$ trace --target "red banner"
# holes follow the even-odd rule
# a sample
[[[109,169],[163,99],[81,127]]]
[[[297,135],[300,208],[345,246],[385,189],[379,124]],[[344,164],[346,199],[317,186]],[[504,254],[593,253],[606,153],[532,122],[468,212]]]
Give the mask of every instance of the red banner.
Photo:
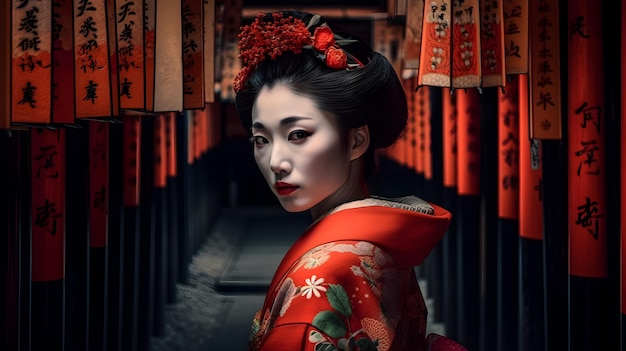
[[[177,149],[176,126],[176,112],[169,112],[165,114],[166,136],[166,141],[167,177],[177,177]]]
[[[602,14],[600,7],[596,3],[589,0],[568,1],[568,21],[570,25],[568,45],[568,176],[569,270],[570,275],[594,278],[605,278],[607,274],[607,214],[605,150],[604,92]]]
[[[510,81],[506,84],[504,92],[499,89],[498,96],[498,118],[499,122],[498,133],[498,177],[499,181],[498,202],[498,214],[499,218],[513,219],[519,219],[519,152],[520,154],[519,116],[518,75],[510,76]]]
[[[130,115],[124,114],[123,119],[123,184],[124,206],[129,207],[137,207],[140,203],[140,183],[141,145],[141,117],[136,115]]]
[[[503,2],[504,35],[505,51],[505,69],[507,74],[527,74],[529,71],[529,0],[508,0]]]
[[[75,61],[75,88],[76,118],[97,117],[109,117],[114,114],[112,100],[118,98],[112,94],[112,88],[108,31],[109,27],[107,13],[107,0],[91,0],[88,4],[83,1],[74,1],[74,39]]]
[[[432,153],[431,145],[432,141],[431,132],[431,120],[430,97],[430,92],[432,88],[428,86],[425,86],[420,88],[418,103],[420,108],[419,113],[419,121],[421,133],[422,134],[420,138],[421,142],[419,146],[420,151],[422,154],[422,166],[425,180],[432,180],[433,176]]]
[[[167,137],[166,130],[166,118],[164,113],[157,113],[154,117],[154,140],[153,138],[154,146],[154,188],[165,188],[167,184],[167,150],[166,141]]]
[[[183,65],[183,71],[184,77],[183,82],[184,104],[184,109],[199,109],[204,108],[205,101],[204,66],[204,22],[204,9],[203,11],[204,0],[182,0],[182,9]]]
[[[481,85],[484,87],[501,87],[505,85],[505,58],[504,35],[504,23],[503,0],[480,0],[480,46],[482,77],[482,81]]]
[[[32,261],[32,281],[51,281],[64,279],[65,233],[65,193],[66,167],[65,132],[62,128],[57,130],[41,129],[31,129],[31,187]]]
[[[456,94],[457,118],[457,168],[458,184],[457,191],[459,195],[480,195],[480,121],[479,92],[475,89],[458,89],[453,92]]]
[[[145,73],[144,46],[145,42],[144,37],[145,32],[143,24],[145,16],[143,2],[138,2],[131,0],[115,0],[115,9],[117,29],[116,41],[117,45],[117,54],[119,78],[119,98],[121,108],[143,110],[145,107]]]
[[[97,248],[107,247],[108,220],[109,186],[109,124],[105,122],[100,122],[90,121],[89,126],[89,180],[90,206],[89,215],[90,237],[90,247]]]
[[[443,105],[442,109],[443,119],[442,125],[443,133],[442,137],[443,143],[443,186],[448,187],[456,187],[457,183],[457,123],[456,96],[450,93],[450,88],[442,88],[442,99]]]
[[[52,69],[53,65],[52,56],[52,25],[53,9],[52,0],[42,0],[35,4],[22,1],[12,1],[12,43],[11,48],[12,66],[12,110],[10,115],[13,122],[22,123],[50,123],[52,116]]]
[[[519,195],[519,236],[525,238],[539,240],[543,240],[543,223],[542,180],[542,166],[541,143],[538,139],[530,139],[529,124],[529,115],[530,111],[529,106],[529,79],[527,75],[519,75],[519,89],[518,93],[519,97]]]
[[[10,127],[11,107],[11,83],[12,57],[8,55],[0,55],[0,129],[6,129]],[[0,3],[0,51],[6,53],[12,51],[12,25],[11,21],[12,11],[12,2],[6,1]]]
[[[424,6],[421,43],[418,76],[418,86],[427,85],[441,87],[450,87],[451,81],[451,63],[452,59],[450,54],[452,42],[451,36],[452,10],[451,4],[445,0],[435,0],[429,2],[428,6]]]
[[[623,140],[626,136],[626,60],[621,60],[621,134],[622,142],[620,143],[621,147],[621,214],[620,218],[621,222],[621,308],[622,313],[626,315],[626,144]],[[626,21],[621,21],[621,57],[626,57]],[[626,18],[626,6],[622,6],[622,14],[621,19]]]
[[[53,111],[52,122],[57,123],[70,124],[75,122],[75,109],[74,60],[73,31],[72,0],[55,0],[53,12],[53,60],[54,64],[53,71]]]
[[[530,82],[531,86],[531,112],[530,137],[537,139],[561,139],[562,122],[561,99],[560,57],[559,4],[559,0],[530,0],[531,40],[533,44],[530,48],[531,62]]]
[[[416,172],[416,97],[414,79],[412,78],[402,80],[404,87],[405,93],[407,96],[407,104],[408,116],[407,125],[405,131],[407,142],[407,146],[406,150],[407,154],[406,161],[406,166],[412,171]]]
[[[215,93],[214,84],[215,86],[216,54],[215,42],[216,34],[216,7],[215,0],[204,0],[204,16],[203,20],[204,30],[204,78],[205,102],[210,103],[215,102]]]

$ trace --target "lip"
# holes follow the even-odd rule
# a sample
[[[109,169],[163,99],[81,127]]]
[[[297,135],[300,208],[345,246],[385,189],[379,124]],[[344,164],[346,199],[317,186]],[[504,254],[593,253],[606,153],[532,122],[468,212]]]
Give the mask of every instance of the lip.
[[[286,196],[297,190],[298,186],[294,185],[284,182],[276,182],[274,186],[274,189],[275,187],[277,193],[281,196]]]

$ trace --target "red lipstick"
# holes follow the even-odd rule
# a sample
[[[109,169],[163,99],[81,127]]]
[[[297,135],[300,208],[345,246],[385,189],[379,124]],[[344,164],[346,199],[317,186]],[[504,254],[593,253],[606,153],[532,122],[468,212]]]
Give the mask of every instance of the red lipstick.
[[[276,182],[274,186],[277,192],[280,196],[285,196],[290,194],[298,188],[297,186],[288,183],[282,182]]]

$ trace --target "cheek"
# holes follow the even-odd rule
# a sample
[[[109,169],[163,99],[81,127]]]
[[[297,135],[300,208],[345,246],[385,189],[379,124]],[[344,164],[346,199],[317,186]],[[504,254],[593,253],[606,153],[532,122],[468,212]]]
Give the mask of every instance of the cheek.
[[[313,179],[323,179],[326,181],[331,181],[335,179],[342,181],[346,179],[343,179],[349,164],[349,158],[345,157],[345,153],[341,147],[341,146],[335,143],[327,146],[314,152],[308,153],[302,155],[302,170]]]

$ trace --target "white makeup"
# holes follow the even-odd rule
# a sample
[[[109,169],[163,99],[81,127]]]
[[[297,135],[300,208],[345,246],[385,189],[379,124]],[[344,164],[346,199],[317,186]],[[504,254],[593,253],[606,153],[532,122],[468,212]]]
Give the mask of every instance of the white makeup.
[[[340,202],[341,189],[349,178],[350,172],[350,151],[342,145],[341,131],[335,117],[319,109],[311,99],[300,95],[294,94],[292,90],[281,83],[271,89],[263,88],[259,94],[252,110],[252,130],[255,160],[265,179],[284,208],[291,213],[309,210],[323,202],[328,202],[328,197],[336,199],[330,202]]]

